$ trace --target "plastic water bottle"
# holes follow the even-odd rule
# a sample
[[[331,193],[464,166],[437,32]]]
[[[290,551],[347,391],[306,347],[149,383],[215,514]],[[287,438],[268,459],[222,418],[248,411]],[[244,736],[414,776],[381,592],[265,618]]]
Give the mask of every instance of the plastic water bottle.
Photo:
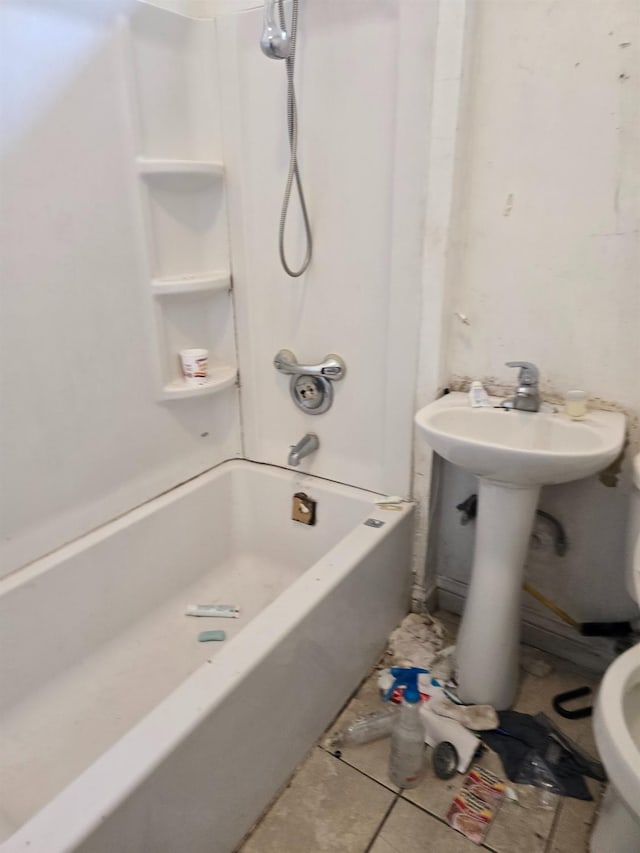
[[[332,742],[335,747],[357,744],[365,744],[389,736],[392,730],[394,722],[398,715],[398,710],[394,708],[387,708],[357,718],[342,731],[332,736]]]
[[[389,779],[400,788],[414,788],[422,781],[424,769],[425,729],[420,710],[421,697],[418,688],[418,674],[426,671],[418,668],[393,668],[391,671],[395,678],[394,684],[386,697],[390,696],[394,689],[401,685],[405,686],[402,704],[392,730],[389,769]]]

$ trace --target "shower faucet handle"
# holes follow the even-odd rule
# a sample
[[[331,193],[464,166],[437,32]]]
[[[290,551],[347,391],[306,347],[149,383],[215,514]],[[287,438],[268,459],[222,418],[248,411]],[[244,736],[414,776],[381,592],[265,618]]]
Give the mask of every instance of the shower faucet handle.
[[[276,355],[273,362],[274,366],[279,372],[290,375],[297,375],[320,376],[335,381],[341,380],[345,376],[346,370],[346,364],[340,356],[333,354],[326,355],[321,363],[313,365],[303,365],[299,364],[295,355],[290,350],[282,349]]]

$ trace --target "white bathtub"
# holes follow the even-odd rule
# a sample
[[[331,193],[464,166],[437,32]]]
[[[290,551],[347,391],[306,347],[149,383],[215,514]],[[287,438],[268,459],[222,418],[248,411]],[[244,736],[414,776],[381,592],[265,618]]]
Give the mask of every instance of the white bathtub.
[[[263,465],[232,460],[0,582],[0,832],[2,853],[77,851],[92,853],[230,853],[237,845],[382,651],[386,636],[408,609],[412,506],[393,511],[377,508],[371,493]],[[236,603],[241,609],[240,619],[199,619],[183,615],[186,603]],[[292,494],[303,490],[318,501],[316,527],[290,521]],[[197,633],[212,626],[228,631],[225,643],[198,643]],[[364,524],[370,518],[385,522],[380,528]]]

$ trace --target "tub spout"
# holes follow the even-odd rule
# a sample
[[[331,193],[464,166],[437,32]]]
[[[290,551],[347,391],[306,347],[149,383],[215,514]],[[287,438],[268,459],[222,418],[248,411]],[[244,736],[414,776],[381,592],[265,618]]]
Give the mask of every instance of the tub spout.
[[[291,446],[288,458],[288,465],[293,466],[298,466],[301,460],[315,451],[319,448],[319,441],[318,436],[312,433],[308,433],[296,444]]]

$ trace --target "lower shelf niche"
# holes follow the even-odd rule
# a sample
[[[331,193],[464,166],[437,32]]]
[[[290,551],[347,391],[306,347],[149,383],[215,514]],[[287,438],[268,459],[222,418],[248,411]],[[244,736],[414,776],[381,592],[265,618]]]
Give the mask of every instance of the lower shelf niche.
[[[209,368],[209,375],[200,384],[191,384],[182,378],[176,379],[165,385],[162,390],[162,400],[174,400],[215,394],[235,385],[237,380],[237,371],[235,367],[228,365],[218,365]]]

